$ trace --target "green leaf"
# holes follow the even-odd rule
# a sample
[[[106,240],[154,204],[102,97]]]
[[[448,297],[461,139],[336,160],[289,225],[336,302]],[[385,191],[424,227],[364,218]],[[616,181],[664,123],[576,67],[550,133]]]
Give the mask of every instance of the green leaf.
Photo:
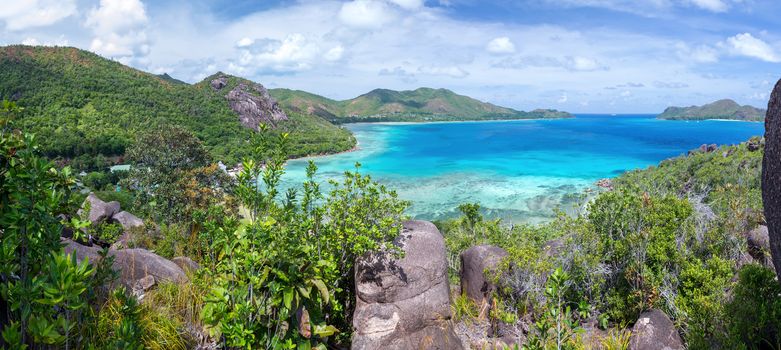
[[[329,292],[325,284],[322,280],[316,279],[310,280],[310,281],[318,290],[325,304],[329,304],[330,298]]]
[[[287,309],[291,309],[292,299],[293,301],[293,295],[294,291],[292,287],[288,287],[284,289],[283,300],[284,304]]]

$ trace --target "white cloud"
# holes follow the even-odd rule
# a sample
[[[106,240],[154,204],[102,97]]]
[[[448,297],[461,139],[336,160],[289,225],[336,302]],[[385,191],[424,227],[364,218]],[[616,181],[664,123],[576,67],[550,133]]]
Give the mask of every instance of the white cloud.
[[[90,46],[91,50],[104,55],[116,58],[123,62],[127,62],[140,56],[144,56],[149,53],[149,46],[145,26],[148,21],[144,5],[140,0],[101,0],[99,7],[93,8],[86,18],[85,25],[93,31],[94,37]]]
[[[320,49],[316,42],[299,33],[294,33],[287,36],[282,40],[269,39],[255,40],[252,45],[242,47],[238,61],[233,63],[238,65],[232,68],[235,71],[241,71],[241,69],[257,69],[276,72],[291,72],[302,71],[311,69],[320,53]],[[332,58],[339,59],[341,54],[338,52],[338,48],[334,48],[335,52],[327,52],[326,55],[330,54]]]
[[[557,100],[557,102],[561,104],[562,103],[566,103],[568,100],[568,95],[565,93],[563,93]]]
[[[236,42],[236,46],[239,47],[246,47],[252,45],[254,42],[254,40],[250,38],[246,37],[245,37]]]
[[[337,61],[342,58],[344,51],[344,49],[342,45],[338,45],[330,49],[325,53],[324,58],[329,61]]]
[[[22,45],[39,46],[37,45],[45,46],[69,46],[69,41],[62,35],[54,41],[41,41],[34,37],[28,37],[21,41]]]
[[[49,26],[69,16],[76,14],[76,7],[75,0],[14,0],[4,2],[0,9],[0,20],[5,21],[7,30],[17,31],[35,27]]]
[[[692,4],[703,9],[714,12],[726,12],[728,9],[728,4],[721,0],[689,0]]]
[[[356,1],[347,2],[342,5],[338,15],[339,19],[345,24],[349,26],[361,28],[378,28],[389,22],[395,18],[395,14],[392,8],[390,8],[386,2],[377,0],[354,0]]]
[[[607,68],[594,59],[586,57],[578,56],[573,57],[567,57],[566,61],[568,65],[571,70],[580,71],[588,71],[603,70]]]
[[[507,53],[511,53],[515,52],[515,47],[512,41],[507,37],[497,37],[492,40],[487,44],[486,48],[489,52],[502,54]]]
[[[768,44],[762,40],[754,37],[749,33],[742,33],[728,38],[726,42],[727,49],[733,54],[756,58],[764,61],[777,63],[781,61],[781,56]]]

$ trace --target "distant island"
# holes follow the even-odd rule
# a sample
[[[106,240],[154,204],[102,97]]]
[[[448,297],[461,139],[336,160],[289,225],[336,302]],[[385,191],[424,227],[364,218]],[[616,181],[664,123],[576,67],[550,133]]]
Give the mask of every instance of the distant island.
[[[700,106],[680,107],[669,107],[662,113],[657,116],[658,119],[675,120],[696,120],[719,119],[750,121],[764,121],[766,110],[747,105],[742,106],[730,99],[723,99],[711,103]]]
[[[483,102],[467,96],[457,94],[447,89],[435,89],[423,87],[414,90],[400,91],[385,89],[376,89],[352,99],[341,101],[337,101],[303,91],[284,89],[270,89],[270,93],[284,108],[301,113],[316,115],[336,124],[355,122],[387,122],[391,121],[408,122],[483,120],[533,119],[568,118],[574,117],[569,113],[550,109],[538,109],[527,112]]]

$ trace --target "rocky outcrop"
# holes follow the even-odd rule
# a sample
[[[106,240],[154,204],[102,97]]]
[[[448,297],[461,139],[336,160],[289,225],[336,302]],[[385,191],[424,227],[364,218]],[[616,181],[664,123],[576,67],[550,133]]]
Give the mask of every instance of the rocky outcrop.
[[[503,258],[508,255],[507,251],[499,247],[490,245],[480,245],[469,248],[461,254],[461,293],[481,305],[488,301],[496,287],[489,276],[496,271]]]
[[[110,217],[112,220],[118,223],[122,226],[125,231],[130,231],[133,229],[144,226],[144,221],[132,214],[126,211],[122,211]]]
[[[394,243],[404,251],[403,257],[398,258],[389,253],[368,254],[356,260],[356,307],[353,320],[354,329],[352,349],[462,349],[462,344],[454,333],[451,318],[449,287],[447,272],[447,262],[443,238],[435,226],[429,222],[419,221],[409,221],[404,223],[403,231]]]
[[[118,282],[131,289],[135,288],[140,281],[148,276],[152,276],[155,281],[187,282],[188,279],[184,271],[175,263],[147,250],[141,249],[126,249],[116,250],[110,249],[108,255],[114,257],[113,269],[120,274]],[[81,261],[87,258],[90,263],[95,263],[101,258],[99,253],[100,248],[96,246],[86,246],[63,238],[62,241],[65,245],[64,249],[66,253],[75,254],[77,261]],[[146,279],[142,284],[148,284],[149,279]]]
[[[238,114],[242,125],[251,129],[258,130],[260,124],[267,124],[271,126],[276,126],[278,122],[288,120],[287,116],[276,101],[261,84],[254,83],[242,80],[224,96],[229,100],[230,108]],[[220,73],[210,82],[210,86],[216,91],[224,89],[228,84],[228,77]]]
[[[771,95],[765,120],[765,148],[762,166],[762,197],[764,205],[764,211],[769,233],[769,246],[776,272],[781,281],[781,80],[779,80]]]
[[[85,209],[89,206],[89,211],[87,217],[90,222],[94,225],[110,220],[112,216],[120,211],[120,203],[115,201],[108,202],[104,202],[93,193],[90,193],[86,199],[82,207],[78,212],[78,215],[82,216]]]
[[[200,265],[188,257],[182,256],[177,257],[173,257],[172,261],[183,270],[188,273],[192,273],[200,269]]]
[[[629,350],[680,350],[684,349],[681,339],[673,323],[666,314],[659,310],[651,310],[641,314],[634,326],[630,337]]]

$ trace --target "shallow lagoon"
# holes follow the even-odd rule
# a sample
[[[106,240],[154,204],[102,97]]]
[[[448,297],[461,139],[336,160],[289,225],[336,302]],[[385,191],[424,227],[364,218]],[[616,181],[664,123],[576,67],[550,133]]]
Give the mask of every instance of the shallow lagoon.
[[[486,209],[485,214],[512,222],[537,222],[551,218],[556,207],[565,208],[578,201],[578,197],[598,179],[616,176],[624,171],[653,165],[664,159],[680,155],[705,143],[734,144],[764,132],[763,123],[720,121],[662,121],[647,115],[580,115],[573,119],[409,124],[347,124],[359,140],[359,149],[353,152],[313,158],[319,168],[317,180],[325,183],[330,178],[338,178],[358,162],[362,163],[361,172],[396,190],[401,198],[412,201],[408,214],[420,219],[437,219],[455,216],[458,203],[477,202]],[[283,180],[286,187],[303,182],[308,158],[290,161]]]

